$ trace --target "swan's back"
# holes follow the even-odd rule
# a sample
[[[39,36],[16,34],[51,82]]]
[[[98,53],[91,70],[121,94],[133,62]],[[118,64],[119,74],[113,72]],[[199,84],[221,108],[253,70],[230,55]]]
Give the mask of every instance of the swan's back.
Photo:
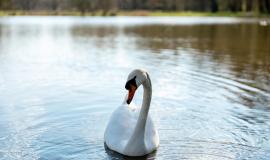
[[[140,110],[140,108],[138,108],[133,104],[128,105],[123,105],[117,108],[113,113],[107,126],[104,137],[106,145],[111,149],[118,152],[122,154],[126,154],[124,152],[125,148],[133,133],[137,122]],[[148,114],[145,131],[145,136],[144,140],[146,151],[145,149],[145,153],[149,153],[153,151],[157,148],[159,144],[159,140],[157,132],[155,128],[152,120],[150,116]]]
[[[135,127],[134,123],[135,124],[136,123],[135,119],[135,115],[131,108],[123,105],[121,106],[120,106],[115,110],[111,116],[109,123],[106,128],[104,137],[106,145],[111,149],[116,151],[120,153],[123,151],[127,143],[130,138]]]

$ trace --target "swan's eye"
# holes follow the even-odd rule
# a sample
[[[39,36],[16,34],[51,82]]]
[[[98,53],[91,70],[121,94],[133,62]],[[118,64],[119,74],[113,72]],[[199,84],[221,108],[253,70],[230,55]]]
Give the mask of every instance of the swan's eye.
[[[128,103],[126,104],[130,104],[133,98],[137,88],[136,79],[135,81],[136,77],[136,76],[130,80],[126,83],[125,87],[128,91],[128,95],[127,100],[126,102]]]
[[[137,89],[136,79],[135,81],[136,77],[136,76],[130,80],[126,82],[125,88],[128,90],[130,90],[131,86],[132,85],[136,87]]]

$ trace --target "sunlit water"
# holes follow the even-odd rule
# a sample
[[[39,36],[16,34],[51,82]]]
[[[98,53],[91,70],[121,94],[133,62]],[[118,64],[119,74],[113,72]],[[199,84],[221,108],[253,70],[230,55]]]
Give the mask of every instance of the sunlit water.
[[[258,20],[226,18],[126,18],[120,17],[116,18],[50,17],[1,17],[0,22],[0,159],[6,160],[21,159],[27,160],[32,159],[128,159],[105,148],[103,136],[106,125],[113,110],[121,104],[127,92],[124,87],[128,73],[135,68],[144,68],[149,71],[153,86],[153,97],[150,111],[160,135],[160,146],[157,152],[139,159],[156,159],[161,160],[176,159],[239,160],[243,159],[266,160],[270,158],[270,26],[261,26]],[[140,105],[142,98],[141,88],[135,96],[135,103]]]

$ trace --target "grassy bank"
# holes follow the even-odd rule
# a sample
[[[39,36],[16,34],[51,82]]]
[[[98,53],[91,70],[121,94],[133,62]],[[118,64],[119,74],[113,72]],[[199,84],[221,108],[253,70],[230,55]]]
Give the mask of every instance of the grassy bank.
[[[26,16],[30,15],[35,16],[199,16],[204,17],[208,16],[229,17],[270,17],[270,14],[255,14],[251,12],[252,13],[234,12],[218,12],[214,13],[208,12],[181,12],[161,11],[142,11],[144,10],[136,11],[109,11],[105,13],[102,11],[88,12],[82,13],[78,11],[23,11],[17,10],[15,11],[0,11],[0,16]]]
[[[208,16],[216,16],[233,17],[244,17],[245,15],[241,13],[225,12],[212,13],[210,12],[190,12],[192,11],[186,12],[178,12],[160,11],[127,11],[129,12],[123,11],[121,11],[117,14],[119,15],[123,15],[123,16],[127,15],[132,16],[181,16],[197,16],[201,17]]]

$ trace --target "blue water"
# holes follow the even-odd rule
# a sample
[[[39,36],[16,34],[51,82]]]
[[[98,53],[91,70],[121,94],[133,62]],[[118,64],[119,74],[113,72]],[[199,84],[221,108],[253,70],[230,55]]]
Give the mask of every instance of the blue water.
[[[21,159],[30,160],[38,159],[42,160],[71,159],[131,159],[112,152],[104,147],[103,133],[112,111],[121,104],[126,94],[124,86],[128,73],[135,68],[144,68],[148,71],[152,80],[153,90],[153,96],[150,112],[160,135],[160,146],[158,151],[140,159],[156,159],[160,160],[175,159],[239,160],[243,159],[266,160],[270,157],[270,33],[270,26],[261,26],[258,19],[218,18],[164,18],[116,17],[106,18],[98,17],[94,18],[74,17],[1,17],[0,22],[0,159],[7,160]],[[134,101],[139,106],[142,99],[142,88],[136,93]]]

